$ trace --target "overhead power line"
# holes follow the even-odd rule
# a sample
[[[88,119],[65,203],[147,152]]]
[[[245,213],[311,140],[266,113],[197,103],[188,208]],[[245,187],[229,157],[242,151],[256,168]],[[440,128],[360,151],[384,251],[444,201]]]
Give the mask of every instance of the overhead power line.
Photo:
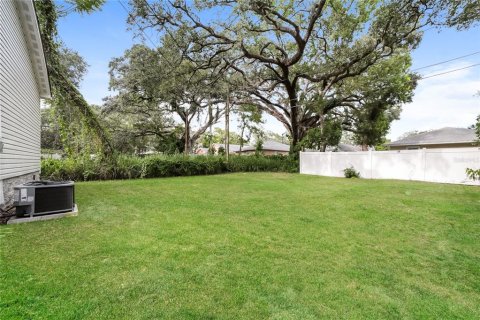
[[[428,65],[418,68],[411,70],[414,71],[415,71],[427,68],[434,66],[435,66],[447,63],[453,61],[478,54],[480,54],[480,51],[478,51],[465,55],[461,56],[447,60],[432,64]]]
[[[451,70],[448,71],[435,74],[422,77],[418,80],[422,80],[438,76],[454,72],[470,68],[477,66],[480,66],[480,63],[477,63],[472,65],[460,68]]]

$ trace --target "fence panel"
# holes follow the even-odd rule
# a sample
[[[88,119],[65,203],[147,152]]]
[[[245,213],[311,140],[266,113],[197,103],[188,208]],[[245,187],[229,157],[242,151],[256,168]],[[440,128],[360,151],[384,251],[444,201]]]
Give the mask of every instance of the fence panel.
[[[360,172],[362,178],[412,180],[449,183],[463,183],[480,185],[480,182],[468,179],[465,172],[465,168],[480,168],[480,148],[460,148],[456,149],[431,149],[384,151],[352,152],[300,152],[300,173],[317,175],[341,177],[345,168],[353,167]]]
[[[371,173],[371,166],[369,152],[332,152],[332,169],[332,176],[343,177],[344,175],[343,169],[353,167],[362,174],[361,175],[367,178],[370,178]]]

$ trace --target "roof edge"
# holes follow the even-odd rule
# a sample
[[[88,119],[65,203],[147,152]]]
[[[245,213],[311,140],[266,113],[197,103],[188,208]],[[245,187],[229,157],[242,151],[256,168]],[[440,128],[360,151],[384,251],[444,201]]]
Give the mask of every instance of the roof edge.
[[[474,144],[477,142],[474,140],[470,141],[453,141],[455,142],[449,141],[444,141],[429,143],[393,143],[385,144],[388,146],[410,146],[429,145],[448,144],[460,144],[469,143]]]
[[[15,4],[18,16],[21,23],[24,34],[24,38],[27,45],[31,63],[33,67],[36,78],[37,85],[40,96],[40,98],[47,99],[51,98],[51,93],[45,54],[44,53],[39,27],[38,21],[34,5],[33,0],[15,0]]]

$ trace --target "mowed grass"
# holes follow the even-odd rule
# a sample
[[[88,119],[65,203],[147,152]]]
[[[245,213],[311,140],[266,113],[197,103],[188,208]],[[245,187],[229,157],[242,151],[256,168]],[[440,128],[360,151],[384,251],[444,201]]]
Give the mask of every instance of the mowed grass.
[[[453,318],[480,319],[480,191],[479,187],[410,182],[339,179],[292,174],[251,173],[160,179],[77,183],[76,190],[80,216],[57,220],[18,225],[1,226],[0,319],[316,319],[320,318],[369,319],[419,318],[442,319]]]

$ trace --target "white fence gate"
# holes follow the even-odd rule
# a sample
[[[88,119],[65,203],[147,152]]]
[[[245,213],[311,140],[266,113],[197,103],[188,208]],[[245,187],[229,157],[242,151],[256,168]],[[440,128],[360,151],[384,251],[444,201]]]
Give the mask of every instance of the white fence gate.
[[[300,152],[300,173],[326,176],[343,177],[345,168],[353,167],[360,172],[362,178],[377,179],[389,179],[412,180],[448,183],[480,184],[480,182],[469,180],[465,172],[466,168],[480,169],[480,148],[460,148],[456,149],[429,149],[386,151],[342,152]]]

